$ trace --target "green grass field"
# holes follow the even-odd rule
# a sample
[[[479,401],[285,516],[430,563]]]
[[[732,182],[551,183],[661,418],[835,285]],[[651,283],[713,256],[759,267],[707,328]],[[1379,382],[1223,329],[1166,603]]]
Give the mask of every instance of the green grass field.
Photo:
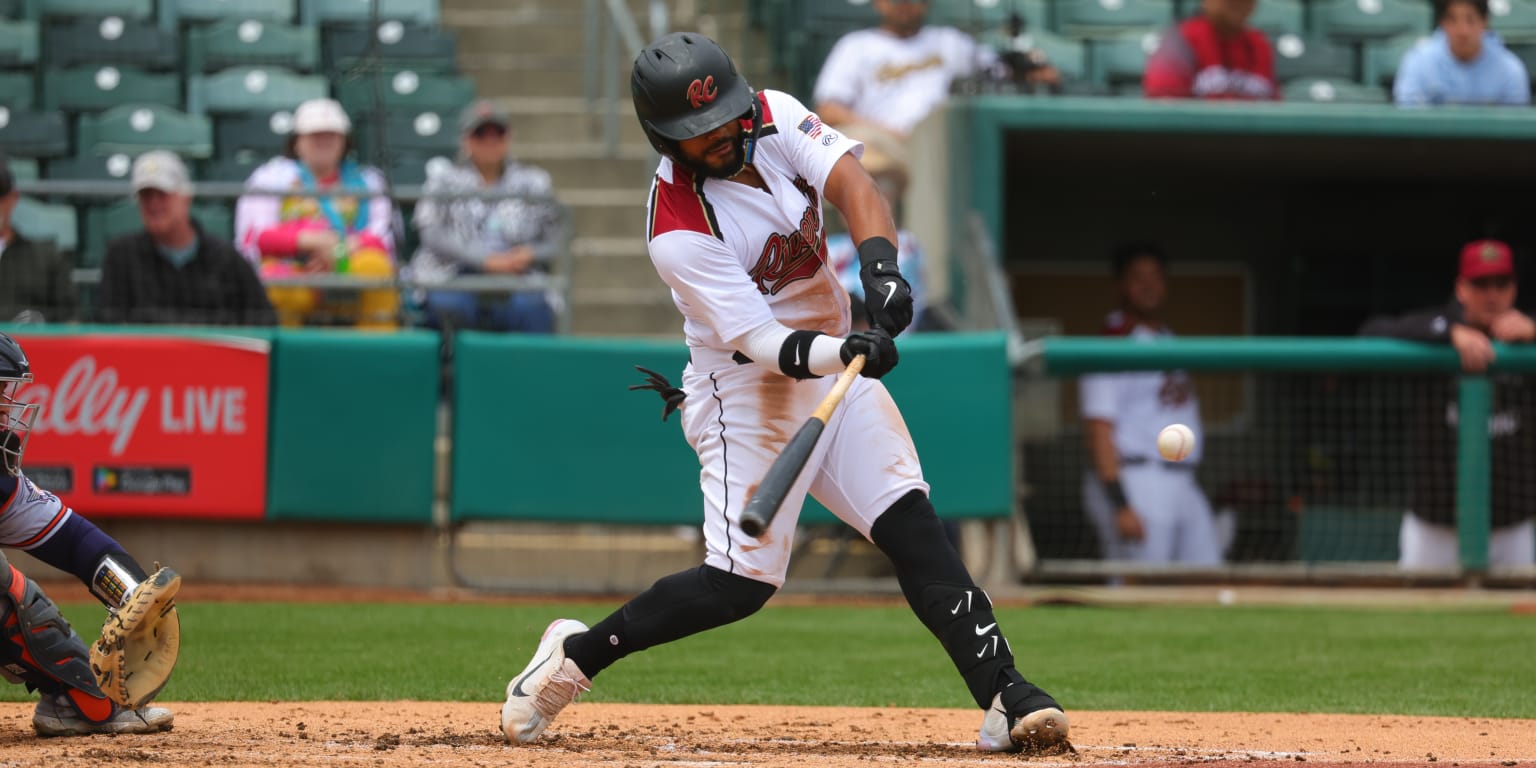
[[[999,611],[1023,671],[1072,709],[1382,713],[1536,718],[1531,682],[1536,679],[1536,617],[1484,610],[1382,610],[1212,606],[1123,608],[1045,607]],[[254,604],[196,603],[182,606],[184,640],[181,666],[163,697],[168,700],[431,700],[500,701],[506,680],[525,664],[548,620],[562,615],[596,622],[608,605]],[[973,706],[937,643],[903,607],[770,607],[745,622],[632,656],[602,674],[587,701],[717,704],[744,703],[966,707]],[[71,604],[65,614],[92,639],[102,614],[96,605]],[[0,686],[0,701],[28,698],[21,686]]]

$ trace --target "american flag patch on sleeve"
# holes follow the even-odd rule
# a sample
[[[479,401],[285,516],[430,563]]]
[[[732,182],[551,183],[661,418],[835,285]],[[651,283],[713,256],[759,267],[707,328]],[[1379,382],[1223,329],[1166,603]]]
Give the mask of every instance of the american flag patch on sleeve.
[[[799,131],[808,135],[809,137],[814,138],[820,134],[822,127],[822,123],[816,115],[810,114],[804,118],[797,127]]]

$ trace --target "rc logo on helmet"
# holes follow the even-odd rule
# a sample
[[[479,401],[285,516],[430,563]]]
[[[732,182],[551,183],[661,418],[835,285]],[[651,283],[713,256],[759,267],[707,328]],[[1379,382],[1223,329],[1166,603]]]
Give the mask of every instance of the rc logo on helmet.
[[[713,102],[718,94],[718,90],[714,83],[713,75],[700,79],[695,79],[688,86],[687,93],[690,104],[696,109],[707,103]]]

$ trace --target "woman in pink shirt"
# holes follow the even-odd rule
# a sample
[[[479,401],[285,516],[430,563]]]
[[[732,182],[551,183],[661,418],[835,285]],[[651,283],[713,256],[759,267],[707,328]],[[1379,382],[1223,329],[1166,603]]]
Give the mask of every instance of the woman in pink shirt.
[[[294,113],[294,126],[286,155],[274,158],[255,170],[245,185],[254,192],[241,197],[236,207],[236,239],[246,257],[259,264],[263,277],[332,272],[368,277],[394,276],[393,210],[380,172],[349,160],[351,123],[342,106],[332,99],[317,99],[302,103]],[[399,300],[395,288],[356,291],[356,320],[358,327],[388,328],[396,326]],[[319,304],[319,292],[310,288],[274,287],[267,289],[282,326],[297,326]],[[338,189],[363,195],[316,196],[304,194]],[[256,193],[292,190],[286,195]]]

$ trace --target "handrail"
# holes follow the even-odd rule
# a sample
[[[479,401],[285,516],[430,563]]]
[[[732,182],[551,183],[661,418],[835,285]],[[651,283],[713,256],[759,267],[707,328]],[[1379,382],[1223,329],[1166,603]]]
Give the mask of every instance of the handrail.
[[[616,158],[619,152],[618,105],[621,89],[621,63],[627,70],[627,61],[621,61],[619,56],[627,54],[629,62],[638,57],[645,44],[640,32],[639,25],[623,0],[587,0],[585,9],[584,38],[586,51],[583,90],[587,103],[595,107],[600,85],[602,92],[603,140],[605,157]],[[649,0],[648,19],[652,39],[659,37],[666,32],[669,23],[667,6],[664,0]]]
[[[1461,370],[1458,353],[1447,344],[1437,345],[1383,338],[1345,337],[1209,337],[1133,340],[1118,338],[1058,336],[1045,338],[1034,348],[1050,376],[1066,376],[1105,371],[1153,370],[1303,372],[1395,372],[1456,373]],[[1536,373],[1536,346],[1494,343],[1496,357],[1490,372]]]

